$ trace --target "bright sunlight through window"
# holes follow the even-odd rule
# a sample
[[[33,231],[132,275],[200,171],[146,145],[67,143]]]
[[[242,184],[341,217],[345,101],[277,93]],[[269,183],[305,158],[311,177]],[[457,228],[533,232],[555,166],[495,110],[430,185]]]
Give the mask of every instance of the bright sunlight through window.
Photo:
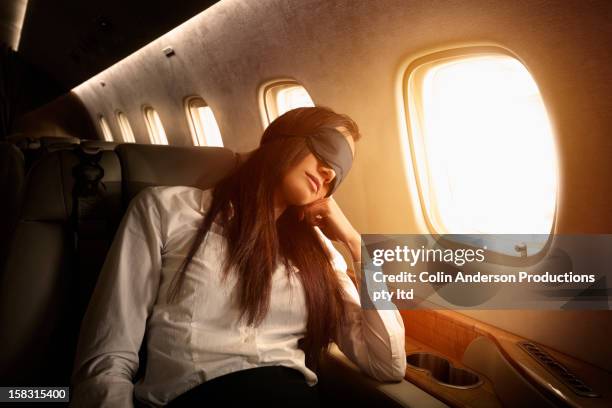
[[[160,118],[158,114],[154,109],[150,107],[144,108],[145,120],[150,138],[152,144],[160,144],[167,145],[168,142],[164,128]]]
[[[537,86],[530,74],[518,60],[509,56],[488,54],[450,58],[430,62],[417,67],[409,76],[407,93],[412,141],[417,161],[420,192],[429,223],[437,233],[464,234],[550,234],[554,219],[556,200],[557,168],[553,135],[545,107]]]
[[[123,141],[127,143],[135,143],[135,140],[133,132],[128,119],[126,115],[121,112],[117,112],[116,116],[122,135]]]
[[[104,116],[100,115],[99,118],[99,123],[102,130],[103,136],[105,141],[113,141],[113,138],[112,133],[108,124]]]
[[[278,117],[290,110],[300,107],[311,107],[315,106],[310,96],[304,87],[295,82],[283,81],[267,87],[265,91],[264,99],[267,123],[268,124]]]
[[[223,147],[223,143],[220,131],[212,110],[201,98],[191,98],[187,100],[186,107],[193,142],[195,146],[214,146]]]

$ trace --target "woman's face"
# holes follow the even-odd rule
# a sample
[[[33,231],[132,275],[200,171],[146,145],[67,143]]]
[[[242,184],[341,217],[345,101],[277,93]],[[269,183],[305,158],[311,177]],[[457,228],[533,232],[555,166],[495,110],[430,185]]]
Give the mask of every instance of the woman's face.
[[[292,205],[299,206],[306,205],[326,196],[330,188],[330,184],[336,175],[333,169],[327,166],[310,152],[301,161],[286,173],[279,187],[279,194],[281,199],[288,206]],[[355,146],[353,138],[342,128],[337,128],[343,133],[349,144],[354,158],[355,150]]]

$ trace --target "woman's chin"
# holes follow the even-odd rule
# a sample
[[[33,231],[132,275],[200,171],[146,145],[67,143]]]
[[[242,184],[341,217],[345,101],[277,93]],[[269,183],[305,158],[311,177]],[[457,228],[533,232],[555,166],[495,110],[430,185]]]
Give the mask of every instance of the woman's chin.
[[[306,197],[299,199],[294,200],[291,204],[292,205],[297,207],[301,207],[306,206],[316,201],[314,197],[310,196],[311,197]]]
[[[317,194],[310,185],[301,185],[297,183],[293,184],[286,183],[281,190],[284,200],[287,205],[296,206],[304,206],[314,202],[318,199]]]
[[[316,200],[312,197],[307,197],[309,198],[306,198],[296,201],[296,204],[293,205],[300,206],[305,206],[314,202]]]

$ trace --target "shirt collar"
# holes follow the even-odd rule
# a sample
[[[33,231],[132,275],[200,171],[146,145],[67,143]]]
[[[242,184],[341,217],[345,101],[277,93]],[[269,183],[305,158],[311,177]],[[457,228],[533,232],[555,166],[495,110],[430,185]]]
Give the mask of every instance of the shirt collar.
[[[206,204],[207,203],[206,196],[205,192],[201,194],[200,207],[199,212],[203,214],[205,210]]]
[[[201,197],[200,204],[200,213],[203,214],[207,211],[210,205],[210,203],[212,199],[212,193],[213,189],[211,187],[210,189],[204,190]],[[230,201],[230,220],[233,216],[234,212],[234,208],[232,203]]]
[[[210,189],[203,190],[201,195],[200,204],[200,213],[203,214],[208,210],[212,197],[212,188],[208,188]]]

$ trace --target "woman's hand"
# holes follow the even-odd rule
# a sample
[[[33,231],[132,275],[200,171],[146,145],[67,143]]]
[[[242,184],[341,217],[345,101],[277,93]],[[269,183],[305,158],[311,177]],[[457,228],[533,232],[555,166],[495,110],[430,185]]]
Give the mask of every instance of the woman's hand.
[[[344,214],[336,202],[332,197],[326,197],[318,200],[301,208],[299,212],[300,216],[300,221],[309,223],[314,226],[318,226],[325,236],[331,240],[339,241],[347,245],[353,257],[353,259],[359,261],[361,256],[361,238],[358,232],[354,228]]]

